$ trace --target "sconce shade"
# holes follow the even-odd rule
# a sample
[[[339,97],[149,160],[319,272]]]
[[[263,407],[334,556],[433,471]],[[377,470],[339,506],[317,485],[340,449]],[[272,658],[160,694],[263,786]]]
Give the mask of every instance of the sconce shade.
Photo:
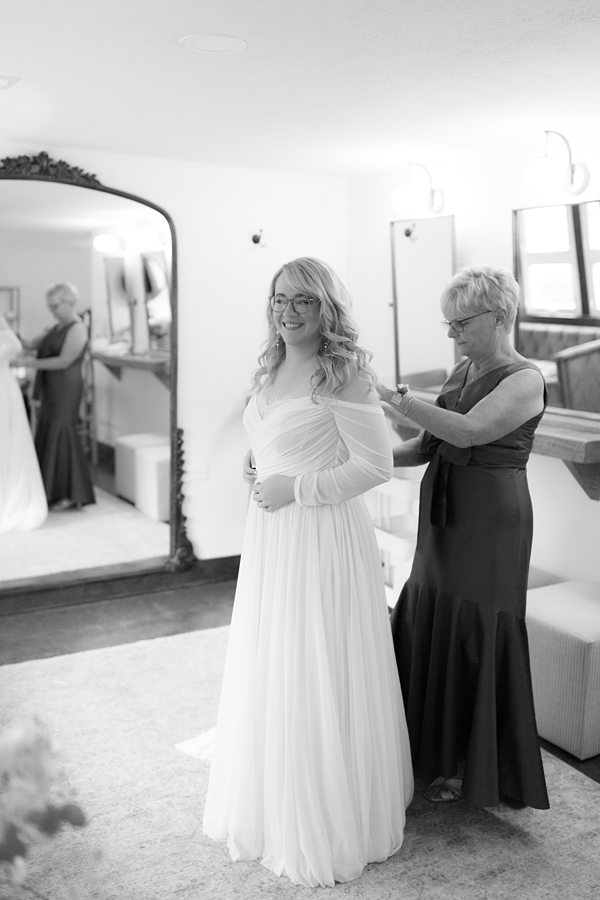
[[[573,163],[571,148],[567,138],[560,132],[545,130],[545,151],[543,155],[530,161],[526,168],[525,175],[527,183],[533,187],[552,189],[558,185],[566,192],[575,195],[579,194],[584,191],[589,182],[589,171],[583,163]],[[554,135],[562,141],[567,152],[567,163],[555,152],[550,153],[550,135]]]
[[[431,175],[427,167],[419,163],[410,162],[403,169],[399,178],[399,182],[392,192],[392,202],[396,212],[405,214],[418,212],[420,207],[425,206],[427,211],[437,214],[443,210],[445,201],[443,190],[433,187]],[[416,174],[415,169],[420,169],[425,172],[427,180],[427,190],[423,193],[422,179]]]
[[[565,190],[572,194],[576,195],[582,193],[588,185],[589,181],[589,172],[587,168],[584,164],[576,163],[570,166],[570,171],[569,176],[564,184]]]
[[[428,203],[428,207],[430,211],[436,214],[442,212],[445,204],[445,197],[443,191],[440,189],[436,189],[432,188],[430,192]]]

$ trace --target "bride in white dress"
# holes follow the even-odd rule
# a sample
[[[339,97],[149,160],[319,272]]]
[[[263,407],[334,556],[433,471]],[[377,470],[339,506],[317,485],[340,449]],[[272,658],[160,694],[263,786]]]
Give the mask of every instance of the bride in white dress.
[[[273,280],[268,314],[269,336],[255,379],[255,390],[243,416],[251,448],[245,462],[245,476],[253,485],[237,586],[204,817],[204,832],[215,840],[227,842],[233,860],[258,858],[270,870],[306,886],[331,885],[357,878],[368,863],[385,860],[402,846],[406,808],[412,799],[413,779],[408,739],[378,551],[369,514],[361,494],[392,476],[391,444],[365,352],[357,345],[347,292],[333,271],[318,260],[303,258],[284,265]]]
[[[14,374],[10,368],[10,363],[22,350],[21,342],[10,328],[5,318],[0,314],[0,533],[14,531],[26,531],[40,527],[47,518],[47,503],[39,466],[20,388]]]

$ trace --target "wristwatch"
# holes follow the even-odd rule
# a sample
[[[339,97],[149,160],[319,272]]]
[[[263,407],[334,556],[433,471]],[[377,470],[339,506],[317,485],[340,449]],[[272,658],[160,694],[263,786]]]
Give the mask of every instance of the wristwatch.
[[[409,392],[410,388],[409,384],[400,383],[402,384],[397,384],[396,389],[390,396],[389,403],[394,406],[399,407],[403,397]]]

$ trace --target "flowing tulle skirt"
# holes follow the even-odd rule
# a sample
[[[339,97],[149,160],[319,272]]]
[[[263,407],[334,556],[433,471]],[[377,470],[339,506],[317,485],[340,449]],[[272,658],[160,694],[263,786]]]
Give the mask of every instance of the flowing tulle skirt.
[[[236,593],[204,820],[204,831],[215,840],[226,841],[234,859],[261,859],[266,867],[305,886],[328,885],[357,878],[367,863],[383,860],[401,848],[406,808],[412,797],[413,784],[410,751],[376,542],[364,502],[359,498],[331,506],[307,507],[291,504],[274,513],[266,513],[251,502]]]

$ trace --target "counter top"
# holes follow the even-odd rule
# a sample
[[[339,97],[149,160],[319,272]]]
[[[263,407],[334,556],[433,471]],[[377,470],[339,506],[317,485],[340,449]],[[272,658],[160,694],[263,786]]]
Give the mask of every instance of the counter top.
[[[115,376],[120,379],[124,368],[130,368],[147,371],[153,374],[168,388],[170,387],[170,354],[165,351],[149,351],[142,353],[128,353],[112,354],[92,349],[91,354],[93,359],[102,363]]]

